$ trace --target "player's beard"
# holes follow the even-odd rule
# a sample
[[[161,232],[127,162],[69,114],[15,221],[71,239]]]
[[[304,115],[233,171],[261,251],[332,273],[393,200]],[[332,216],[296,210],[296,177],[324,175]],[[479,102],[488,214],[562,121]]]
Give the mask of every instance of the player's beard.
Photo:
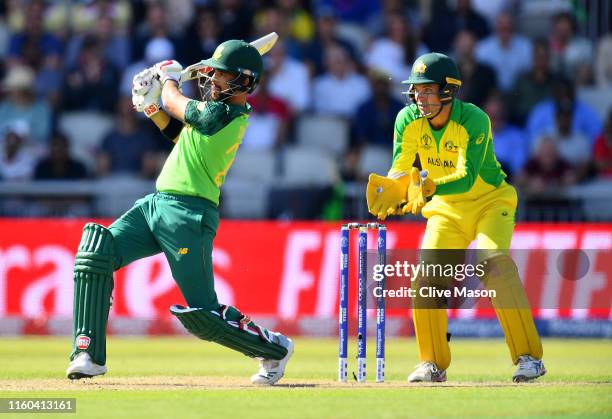
[[[238,93],[235,86],[233,86],[229,83],[227,89],[219,89],[214,83],[211,77],[207,75],[203,75],[198,78],[198,86],[200,91],[201,97],[203,101],[224,101],[234,96]]]

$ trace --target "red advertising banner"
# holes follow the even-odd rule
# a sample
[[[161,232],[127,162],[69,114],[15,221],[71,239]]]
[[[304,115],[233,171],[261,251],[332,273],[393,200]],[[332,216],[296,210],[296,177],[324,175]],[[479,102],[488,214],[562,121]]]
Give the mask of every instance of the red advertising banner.
[[[215,243],[213,258],[216,289],[221,302],[234,305],[244,312],[290,321],[301,317],[336,318],[338,306],[339,248],[340,244],[339,223],[312,222],[222,221]],[[41,219],[0,219],[0,317],[72,317],[72,273],[74,256],[85,220]],[[532,249],[531,256],[517,263],[531,301],[548,301],[547,307],[553,307],[557,298],[560,307],[572,307],[562,302],[578,300],[587,307],[590,301],[598,307],[611,307],[612,257],[597,257],[597,249],[612,249],[612,224],[522,224],[517,226],[512,243],[514,249]],[[170,305],[184,302],[162,254],[135,262],[116,273],[112,317],[167,318]],[[545,249],[592,249],[590,269],[597,274],[598,282],[582,288],[571,285],[548,291],[543,277],[548,268]],[[388,223],[388,249],[406,249],[418,247],[424,230],[424,223]],[[573,313],[542,309],[540,315],[548,319]],[[598,317],[602,310],[583,310],[572,314],[584,317]],[[454,313],[456,317],[488,316],[473,309],[465,313]],[[357,260],[357,246],[351,242],[351,259]],[[376,247],[375,231],[370,236],[371,249]],[[106,226],[110,220],[97,220]],[[611,311],[603,311],[606,319]]]

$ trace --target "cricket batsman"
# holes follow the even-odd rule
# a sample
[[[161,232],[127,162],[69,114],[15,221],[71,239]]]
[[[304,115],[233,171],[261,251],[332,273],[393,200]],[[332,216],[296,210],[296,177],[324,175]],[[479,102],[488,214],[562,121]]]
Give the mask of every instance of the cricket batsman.
[[[262,57],[254,46],[239,40],[229,40],[219,45],[211,58],[202,61],[197,80],[203,100],[188,99],[180,91],[182,65],[173,60],[163,61],[135,76],[133,83],[133,102],[136,110],[145,113],[169,140],[175,143],[156,182],[156,192],[137,201],[133,207],[107,228],[95,223],[86,223],[75,260],[74,277],[74,307],[73,348],[66,374],[70,380],[106,374],[106,328],[113,287],[113,272],[136,260],[163,252],[170,266],[172,274],[188,306],[173,305],[169,310],[190,333],[201,339],[217,343],[261,361],[259,371],[251,377],[252,384],[273,385],[281,378],[294,349],[292,339],[259,326],[236,308],[219,302],[215,291],[212,263],[213,242],[219,223],[218,205],[221,187],[232,164],[245,132],[251,107],[247,102],[247,95],[256,89],[262,73]]]
[[[483,282],[497,289],[499,296],[490,299],[504,333],[513,363],[518,367],[512,378],[516,382],[533,380],[547,373],[542,361],[543,349],[517,269],[508,252],[513,232],[517,198],[516,190],[505,181],[505,175],[495,157],[489,117],[478,106],[458,100],[455,96],[461,84],[458,68],[452,59],[440,53],[429,53],[420,57],[414,62],[409,79],[402,82],[410,86],[406,93],[412,103],[402,109],[397,116],[394,129],[393,164],[386,178],[371,173],[366,192],[369,212],[381,219],[393,214],[420,213],[428,220],[421,249],[466,249],[473,239],[486,256]],[[419,304],[413,304],[413,322],[421,362],[408,377],[408,382],[444,382],[451,359],[447,330],[447,313],[443,302],[442,308],[418,308]],[[417,153],[424,171],[420,173],[413,165]]]

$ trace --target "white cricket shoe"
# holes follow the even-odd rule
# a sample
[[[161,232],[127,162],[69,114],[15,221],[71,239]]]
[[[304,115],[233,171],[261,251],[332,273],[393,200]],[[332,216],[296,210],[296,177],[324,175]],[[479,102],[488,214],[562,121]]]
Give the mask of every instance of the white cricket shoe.
[[[90,378],[94,376],[106,374],[107,370],[106,366],[96,364],[92,360],[90,355],[86,352],[80,352],[70,363],[66,371],[67,378],[72,380],[84,378]]]
[[[446,371],[438,369],[435,363],[431,362],[422,362],[416,366],[415,370],[408,376],[408,382],[444,382],[447,380]]]
[[[530,381],[546,374],[546,369],[542,361],[534,358],[529,355],[524,355],[519,357],[518,363],[518,367],[516,371],[513,375],[512,380],[517,383]]]
[[[278,344],[287,348],[287,353],[285,357],[280,360],[260,360],[260,367],[258,372],[251,377],[251,383],[258,385],[272,385],[278,382],[283,377],[286,365],[293,354],[294,350],[294,344],[292,340],[285,336],[279,333],[272,333],[278,340]]]

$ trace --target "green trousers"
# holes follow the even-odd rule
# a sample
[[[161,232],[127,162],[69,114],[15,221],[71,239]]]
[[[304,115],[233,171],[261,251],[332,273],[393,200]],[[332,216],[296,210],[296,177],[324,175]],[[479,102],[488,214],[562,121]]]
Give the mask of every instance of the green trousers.
[[[219,224],[219,217],[217,208],[212,202],[202,198],[157,192],[138,200],[133,207],[113,223],[109,228],[114,238],[116,257],[115,270],[136,260],[163,252],[168,260],[175,281],[189,306],[207,309],[217,309],[219,305],[215,291],[212,262],[213,241]]]

